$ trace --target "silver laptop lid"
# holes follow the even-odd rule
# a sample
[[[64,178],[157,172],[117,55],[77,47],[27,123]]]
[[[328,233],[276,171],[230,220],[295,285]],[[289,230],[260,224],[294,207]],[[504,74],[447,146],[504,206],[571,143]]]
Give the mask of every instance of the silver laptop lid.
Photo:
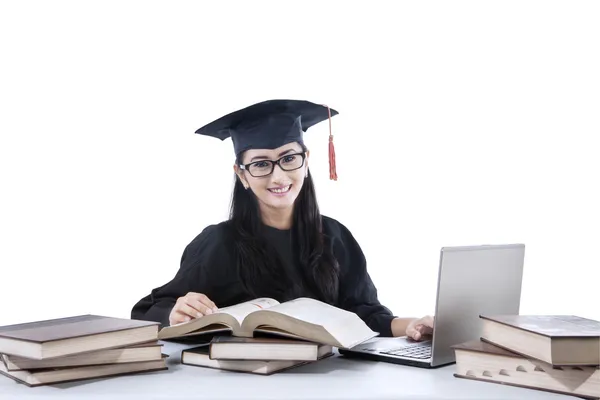
[[[480,314],[519,314],[525,247],[522,243],[508,245],[493,245],[446,247],[441,248],[435,316],[435,327],[433,337],[432,366],[439,365],[454,361],[454,351],[450,346],[471,340],[478,340],[481,335]]]

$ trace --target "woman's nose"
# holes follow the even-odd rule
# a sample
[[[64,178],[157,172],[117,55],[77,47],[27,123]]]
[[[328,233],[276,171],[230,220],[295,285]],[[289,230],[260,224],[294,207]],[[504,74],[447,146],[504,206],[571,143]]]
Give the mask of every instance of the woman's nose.
[[[286,176],[286,172],[281,168],[279,164],[276,164],[273,171],[272,176],[272,180],[274,181],[278,181],[285,177]]]

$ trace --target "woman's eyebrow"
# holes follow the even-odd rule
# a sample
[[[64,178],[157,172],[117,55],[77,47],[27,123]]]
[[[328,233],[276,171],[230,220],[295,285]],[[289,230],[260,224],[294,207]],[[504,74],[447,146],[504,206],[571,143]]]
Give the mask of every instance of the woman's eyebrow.
[[[291,148],[279,154],[278,157],[280,157],[291,152],[296,151],[295,149]],[[268,159],[268,157],[264,156],[256,156],[251,159],[250,162],[252,162],[255,160],[264,159]]]

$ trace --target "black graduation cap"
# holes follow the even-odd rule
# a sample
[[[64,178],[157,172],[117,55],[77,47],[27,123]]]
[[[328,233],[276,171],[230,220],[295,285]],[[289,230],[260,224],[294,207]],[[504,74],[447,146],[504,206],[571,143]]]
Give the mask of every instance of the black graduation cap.
[[[214,137],[223,140],[231,136],[236,156],[242,152],[252,148],[271,149],[277,148],[291,142],[303,143],[303,133],[312,126],[327,119],[330,123],[329,150],[330,172],[330,179],[338,180],[335,168],[335,152],[333,146],[333,136],[331,132],[331,117],[338,115],[337,111],[326,106],[303,100],[276,100],[260,102],[228,114],[198,129],[195,133]]]

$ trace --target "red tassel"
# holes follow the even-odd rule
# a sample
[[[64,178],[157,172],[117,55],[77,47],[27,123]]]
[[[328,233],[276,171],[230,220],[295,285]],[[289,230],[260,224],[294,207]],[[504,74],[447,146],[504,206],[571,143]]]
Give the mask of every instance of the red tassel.
[[[335,159],[335,150],[333,141],[333,137],[331,134],[329,137],[329,154],[330,176],[330,180],[333,180],[337,181],[337,177]]]
[[[335,156],[335,150],[334,146],[333,139],[331,124],[331,112],[328,106],[327,105],[329,116],[329,128],[330,132],[329,139],[329,162],[330,176],[330,180],[334,180],[337,181],[336,163]]]

